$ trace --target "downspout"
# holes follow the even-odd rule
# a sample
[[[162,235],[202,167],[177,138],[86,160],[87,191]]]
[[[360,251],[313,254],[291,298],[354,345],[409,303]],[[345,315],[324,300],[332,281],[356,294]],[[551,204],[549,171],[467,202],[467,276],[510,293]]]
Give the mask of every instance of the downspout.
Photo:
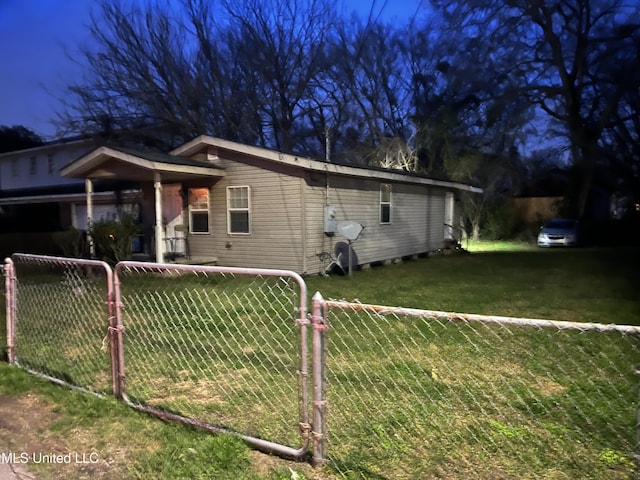
[[[160,174],[158,172],[154,172],[154,187],[155,209],[155,255],[157,263],[163,263],[164,259],[163,230],[162,220],[163,216],[162,207],[162,187]]]
[[[85,177],[86,205],[87,203],[87,239],[89,247],[90,258],[95,258],[95,246],[92,235],[93,221],[93,184],[91,179]]]

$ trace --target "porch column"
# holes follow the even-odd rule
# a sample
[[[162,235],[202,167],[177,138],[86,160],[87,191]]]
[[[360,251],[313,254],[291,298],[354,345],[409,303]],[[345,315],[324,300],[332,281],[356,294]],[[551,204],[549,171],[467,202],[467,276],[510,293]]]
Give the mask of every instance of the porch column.
[[[160,175],[158,172],[154,172],[155,214],[155,254],[157,263],[163,263],[164,259],[164,236],[162,220],[163,216],[162,209],[162,187]]]
[[[88,242],[90,258],[95,258],[95,245],[91,233],[93,221],[93,184],[91,179],[85,178],[86,203],[87,207],[87,242]]]

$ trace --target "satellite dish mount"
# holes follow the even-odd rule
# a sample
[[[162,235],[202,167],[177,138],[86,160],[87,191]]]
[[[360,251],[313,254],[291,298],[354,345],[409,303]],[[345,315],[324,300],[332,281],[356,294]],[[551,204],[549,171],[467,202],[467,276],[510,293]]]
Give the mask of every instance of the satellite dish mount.
[[[363,224],[353,221],[345,221],[338,223],[337,228],[338,232],[344,237],[348,240],[349,253],[348,264],[349,276],[351,276],[353,267],[352,263],[353,256],[352,243],[358,239],[360,235],[364,228]]]

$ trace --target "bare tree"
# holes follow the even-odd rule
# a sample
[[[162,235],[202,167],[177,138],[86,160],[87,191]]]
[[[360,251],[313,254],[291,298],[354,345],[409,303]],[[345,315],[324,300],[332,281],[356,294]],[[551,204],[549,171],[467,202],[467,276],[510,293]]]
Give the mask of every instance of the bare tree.
[[[391,25],[370,19],[366,23],[355,16],[341,24],[339,35],[332,44],[331,56],[334,60],[330,75],[330,84],[339,86],[340,92],[338,101],[341,105],[344,115],[346,130],[342,139],[344,148],[363,163],[391,168],[415,169],[414,162],[406,155],[410,153],[409,144],[413,131],[409,115],[411,104],[411,83],[408,74],[408,59],[407,42],[399,29]]]
[[[332,2],[328,0],[264,0],[221,1],[216,4],[206,0],[183,0],[179,3],[157,0],[134,4],[118,1],[100,0],[100,13],[94,16],[90,27],[94,46],[83,50],[82,55],[89,65],[87,76],[70,85],[67,112],[60,117],[60,124],[68,130],[86,133],[134,132],[139,139],[145,132],[161,131],[170,143],[187,139],[201,133],[293,151],[299,141],[300,127],[308,118],[304,102],[314,97],[318,76],[327,66],[325,45],[337,16]]]
[[[618,176],[620,193],[626,196],[628,200],[628,207],[632,207],[640,201],[640,34],[634,40],[627,42],[625,49],[620,48],[612,51],[609,57],[612,64],[609,73],[611,83],[622,83],[623,93],[617,107],[603,134],[603,145],[607,160],[609,169]],[[635,68],[628,68],[628,65],[635,65]],[[628,212],[636,208],[628,209]]]
[[[67,110],[58,121],[67,130],[105,135],[122,134],[133,131],[142,142],[152,127],[180,140],[207,129],[207,110],[201,102],[203,91],[199,89],[197,65],[193,60],[188,31],[175,22],[172,13],[166,5],[156,2],[138,7],[128,6],[118,1],[102,1],[100,5],[102,13],[93,15],[90,30],[96,47],[85,48],[82,53],[89,66],[86,76],[68,87],[70,100],[66,102]]]
[[[295,127],[309,117],[305,102],[315,96],[314,88],[321,73],[328,68],[329,60],[326,55],[326,43],[332,34],[337,13],[333,2],[326,0],[291,0],[283,2],[276,0],[222,0],[229,23],[228,45],[237,57],[246,78],[252,78],[255,89],[255,106],[261,118],[264,131],[262,143],[286,152],[292,152],[297,142],[293,135]]]
[[[604,131],[618,109],[624,90],[620,83],[610,81],[604,73],[610,68],[611,51],[620,49],[638,34],[638,27],[630,17],[638,11],[619,0],[481,0],[445,2],[437,0],[434,4],[458,39],[459,51],[471,51],[476,60],[474,68],[480,68],[499,85],[504,85],[504,95],[518,94],[563,127],[574,154],[574,168],[576,175],[575,195],[572,204],[573,213],[582,217],[596,164],[602,155],[601,144]]]
[[[44,140],[37,134],[24,126],[18,125],[10,126],[0,125],[0,153],[8,152],[18,150],[44,145]]]

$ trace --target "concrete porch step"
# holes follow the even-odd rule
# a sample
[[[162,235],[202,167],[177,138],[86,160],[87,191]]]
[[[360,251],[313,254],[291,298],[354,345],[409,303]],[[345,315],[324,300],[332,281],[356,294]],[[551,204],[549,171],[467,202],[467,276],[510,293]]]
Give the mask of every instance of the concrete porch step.
[[[217,257],[192,256],[188,258],[184,257],[179,257],[175,259],[168,262],[169,263],[179,264],[194,265],[217,265],[218,260]]]
[[[217,265],[218,260],[217,257],[205,256],[191,256],[187,258],[183,256],[172,258],[170,256],[166,258],[166,263],[171,264],[198,265]],[[155,262],[155,256],[148,255],[144,254],[135,254],[131,256],[133,261],[150,262]]]

